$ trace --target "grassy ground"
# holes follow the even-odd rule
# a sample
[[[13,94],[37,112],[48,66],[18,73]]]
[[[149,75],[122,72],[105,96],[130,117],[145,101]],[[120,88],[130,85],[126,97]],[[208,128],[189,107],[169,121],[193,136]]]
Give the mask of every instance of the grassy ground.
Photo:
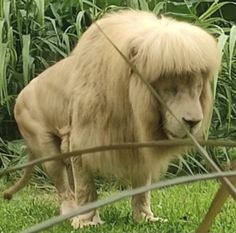
[[[166,189],[156,191],[152,193],[152,204],[154,212],[160,214],[158,216],[169,219],[168,223],[144,223],[136,224],[131,220],[130,202],[128,199],[100,209],[101,216],[107,223],[96,228],[92,227],[79,230],[73,230],[68,221],[49,229],[43,232],[53,233],[94,232],[98,233],[103,232],[138,232],[185,233],[190,233],[195,231],[202,218],[206,212],[211,201],[218,187],[217,182],[203,182]],[[30,186],[17,194],[12,201],[8,202],[0,199],[0,233],[13,233],[18,232],[32,225],[58,214],[57,197],[53,190],[49,191]],[[213,226],[210,233],[236,233],[236,223],[235,219],[236,213],[236,203],[229,199]],[[102,197],[107,197],[113,193],[100,190]],[[0,191],[2,191],[5,185],[1,185]]]

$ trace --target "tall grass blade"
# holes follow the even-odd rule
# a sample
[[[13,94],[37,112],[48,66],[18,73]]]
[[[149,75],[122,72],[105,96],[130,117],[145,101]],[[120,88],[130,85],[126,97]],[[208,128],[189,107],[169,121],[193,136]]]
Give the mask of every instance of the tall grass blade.
[[[216,0],[207,10],[207,11],[202,14],[199,18],[200,21],[204,21],[205,20],[211,16],[225,5],[231,2],[225,2],[219,3],[219,0]]]
[[[149,6],[146,0],[139,0],[140,8],[141,10],[145,11],[149,11]]]
[[[128,6],[130,6],[130,7],[135,9],[139,9],[139,1],[137,0],[129,0],[128,2]]]
[[[218,39],[218,49],[221,55],[221,58],[223,58],[224,50],[225,47],[227,43],[226,43],[228,39],[228,36],[223,33],[225,32],[222,32]],[[216,91],[218,83],[219,75],[217,72],[214,76],[213,83],[213,98],[215,102],[216,95]],[[205,132],[204,131],[204,136],[205,140],[207,140],[209,136],[210,128],[212,119],[213,111],[213,107],[210,114],[208,126]]]
[[[4,0],[0,0],[0,19],[1,21],[4,17]]]
[[[3,30],[4,24],[4,20],[0,20],[0,47],[2,42],[3,44]]]
[[[96,5],[94,1],[92,2],[88,0],[81,0],[79,1],[81,9],[81,10],[85,10],[84,5],[85,4],[95,9],[100,12],[101,11],[103,10],[98,6]]]
[[[156,4],[153,10],[153,14],[154,12],[157,16],[158,15],[166,8],[166,2],[160,2]]]
[[[1,57],[0,62],[0,103],[1,107],[3,105],[5,101],[5,97],[7,93],[6,80],[6,58],[5,60],[7,47],[6,43],[3,43],[3,34],[4,20],[1,20],[0,23],[0,59]]]
[[[228,132],[230,127],[231,122],[231,118],[232,108],[231,109],[232,103],[232,99],[231,92],[227,84],[223,84],[225,91],[226,96],[224,97],[226,97],[227,109],[228,110],[227,113],[227,117],[228,123],[227,121],[227,126]]]
[[[53,27],[55,34],[54,34],[57,38],[57,43],[59,46],[60,42],[60,37],[58,32],[58,28],[57,28],[55,19],[51,18],[47,18],[51,23]]]
[[[223,57],[224,51],[224,49],[227,43],[228,37],[228,36],[223,33],[219,36],[218,41],[218,48],[221,55],[221,57]],[[214,100],[216,95],[216,91],[218,80],[218,76],[219,78],[218,74],[216,74],[214,80],[214,88],[213,90]]]
[[[37,14],[38,23],[43,27],[44,25],[44,11],[45,13],[44,4],[44,0],[35,0],[35,1],[37,8],[38,11]]]
[[[0,63],[0,105],[7,104],[7,108],[9,112],[9,104],[7,100],[8,93],[6,77],[6,65],[7,61],[6,57],[7,45],[6,43],[1,43],[0,48],[0,58],[1,56]]]
[[[82,33],[82,22],[84,18],[85,11],[83,10],[79,12],[76,18],[76,30],[78,38],[80,38],[80,37]]]
[[[232,65],[234,53],[234,51],[236,43],[236,26],[234,25],[233,25],[230,31],[229,42],[229,74],[231,79],[232,68]]]
[[[63,36],[63,40],[65,44],[67,54],[68,54],[72,51],[71,50],[70,44],[69,37],[66,33],[63,33],[62,38]]]
[[[10,1],[9,0],[5,0],[4,3],[4,18],[7,25],[7,28],[11,27],[10,26]]]
[[[16,49],[15,48],[14,43],[13,28],[11,27],[9,27],[7,35],[7,40],[8,48]]]
[[[30,75],[30,42],[31,38],[30,35],[23,35],[23,46],[22,51],[23,67],[23,73],[24,81],[24,85],[27,85],[29,82],[30,78],[29,73]]]

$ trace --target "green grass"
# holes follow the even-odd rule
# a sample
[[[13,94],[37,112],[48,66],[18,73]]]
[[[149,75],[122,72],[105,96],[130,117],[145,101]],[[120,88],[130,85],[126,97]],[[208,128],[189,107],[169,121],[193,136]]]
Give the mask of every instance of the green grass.
[[[152,205],[154,212],[160,216],[169,220],[168,223],[144,223],[136,224],[132,221],[130,205],[130,200],[124,200],[103,208],[100,210],[101,216],[106,222],[104,225],[97,227],[91,227],[78,230],[73,230],[68,221],[49,229],[43,232],[51,233],[94,232],[98,233],[103,232],[151,232],[174,233],[188,233],[195,232],[198,225],[205,214],[216,191],[219,186],[216,182],[208,182],[210,181],[180,186],[156,191],[152,193]],[[0,214],[1,218],[0,233],[11,233],[19,232],[28,227],[59,214],[58,209],[57,196],[54,190],[45,190],[30,186],[17,194],[12,201],[8,202],[0,199]],[[236,203],[230,198],[218,216],[210,232],[213,233],[235,233],[236,225],[235,217],[236,213]],[[107,197],[118,190],[108,192],[99,190],[101,198]],[[5,185],[1,185],[1,192]]]

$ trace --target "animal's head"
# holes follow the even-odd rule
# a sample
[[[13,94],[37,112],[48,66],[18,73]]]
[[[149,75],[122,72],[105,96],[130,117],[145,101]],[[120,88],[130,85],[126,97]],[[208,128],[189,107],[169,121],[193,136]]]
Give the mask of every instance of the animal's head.
[[[179,123],[161,102],[157,101],[145,84],[141,81],[137,74],[127,63],[103,34],[104,33],[112,42],[136,67],[149,84],[159,93],[165,103],[182,123],[194,134],[201,133],[208,121],[208,117],[211,111],[212,103],[211,82],[215,73],[220,69],[220,57],[215,39],[208,33],[199,27],[186,23],[163,17],[159,19],[152,13],[137,11],[125,11],[110,14],[93,25],[84,35],[74,52],[80,54],[80,67],[86,68],[86,81],[91,80],[104,90],[107,102],[112,108],[108,121],[112,115],[117,123],[121,118],[127,122],[129,118],[133,117],[136,125],[135,132],[144,139],[155,139],[176,137],[181,138],[185,137],[186,133]],[[84,70],[78,70],[78,76],[80,77]],[[99,104],[104,103],[100,100]],[[97,97],[93,99],[98,101]]]
[[[168,137],[169,138],[183,138],[186,136],[186,132],[183,128],[179,122],[182,122],[191,133],[195,134],[199,132],[203,123],[204,118],[208,113],[209,109],[204,109],[206,103],[206,99],[202,99],[204,94],[206,82],[202,74],[184,74],[180,75],[170,75],[162,77],[155,83],[152,85],[160,96],[164,103],[160,104],[160,108],[159,111],[161,115],[161,122],[163,130]],[[169,108],[171,111],[170,113]],[[171,115],[174,114],[175,116]]]
[[[151,131],[149,136],[153,138],[157,134],[159,138],[167,136],[169,138],[184,138],[187,134],[179,122],[183,123],[189,131],[195,135],[203,136],[203,132],[207,125],[212,105],[212,97],[211,82],[215,73],[219,70],[220,62],[220,58],[215,39],[209,34],[200,28],[187,23],[180,22],[170,19],[163,18],[156,21],[156,28],[147,30],[145,35],[135,39],[132,43],[134,45],[130,51],[130,57],[140,72],[148,81],[161,97],[164,103],[157,101],[144,84],[142,85],[138,79],[137,74],[133,73],[131,80],[131,92],[135,93],[130,95],[134,103],[133,108],[140,117],[143,123],[148,121]],[[160,137],[160,128],[163,134]],[[152,124],[153,130],[151,128]]]

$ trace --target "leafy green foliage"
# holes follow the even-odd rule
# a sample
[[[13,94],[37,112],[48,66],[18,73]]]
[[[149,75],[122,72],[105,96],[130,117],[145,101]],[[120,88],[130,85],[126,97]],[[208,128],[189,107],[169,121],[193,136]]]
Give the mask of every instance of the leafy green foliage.
[[[77,20],[79,13],[81,16],[81,4],[67,3],[71,1],[62,2],[54,1],[29,1],[17,0],[13,1],[5,0],[0,0],[1,9],[0,14],[0,54],[1,58],[0,65],[0,111],[5,115],[4,120],[11,113],[12,107],[12,102],[21,89],[34,77],[38,75],[43,70],[60,59],[67,56],[77,41],[82,32],[91,21],[90,15],[84,11],[80,21]]]

